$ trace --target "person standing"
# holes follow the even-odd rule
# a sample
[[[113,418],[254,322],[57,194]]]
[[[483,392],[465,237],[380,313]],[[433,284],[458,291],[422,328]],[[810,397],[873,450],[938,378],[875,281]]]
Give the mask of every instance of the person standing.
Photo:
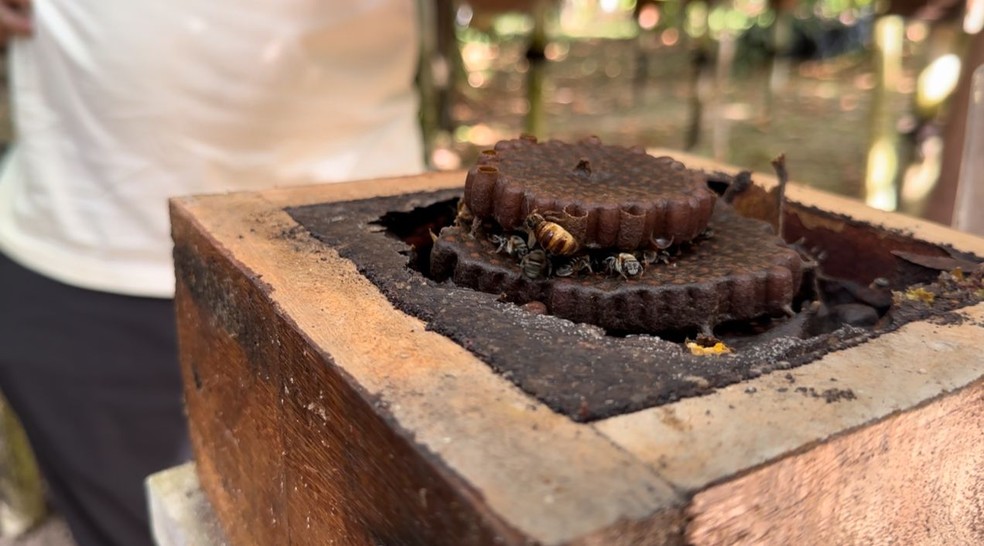
[[[7,36],[15,139],[0,172],[0,387],[23,422],[57,510],[63,515],[80,546],[151,544],[142,479],[187,457],[187,430],[182,408],[173,305],[174,278],[166,201],[173,196],[419,173],[424,169],[413,80],[418,42],[415,6],[411,0],[101,0],[0,0],[0,29]]]

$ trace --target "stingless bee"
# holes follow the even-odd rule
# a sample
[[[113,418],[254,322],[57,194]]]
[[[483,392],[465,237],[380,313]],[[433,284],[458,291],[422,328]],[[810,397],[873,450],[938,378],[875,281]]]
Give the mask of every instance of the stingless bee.
[[[459,198],[456,210],[456,215],[454,220],[454,224],[459,227],[470,227],[471,224],[475,217],[474,216],[465,202],[464,198]]]
[[[546,219],[540,214],[533,212],[525,219],[525,224],[530,237],[528,243],[531,248],[534,241],[550,254],[560,256],[570,256],[574,254],[580,249],[580,245],[576,238],[560,225],[552,221]]]
[[[591,260],[589,256],[585,254],[571,258],[567,262],[560,266],[554,271],[554,275],[558,277],[569,277],[580,273],[585,270],[590,273],[594,273],[591,266]]]
[[[523,237],[516,235],[492,235],[489,240],[497,246],[496,252],[505,254],[516,259],[521,259],[527,255],[530,251],[526,241]]]
[[[668,265],[670,262],[671,256],[669,252],[665,250],[654,250],[650,249],[635,253],[637,259],[645,266],[651,265],[658,262],[661,262]]]
[[[604,262],[607,269],[610,274],[615,273],[619,273],[626,281],[630,277],[635,277],[641,275],[643,271],[643,266],[633,254],[622,252],[607,257]]]
[[[480,219],[475,216],[465,202],[463,198],[460,198],[457,205],[456,214],[454,221],[454,225],[462,229],[469,229],[468,235],[473,238],[476,234],[481,224]]]
[[[523,275],[534,280],[548,277],[551,272],[551,263],[544,250],[538,249],[530,252],[520,260],[520,265]]]

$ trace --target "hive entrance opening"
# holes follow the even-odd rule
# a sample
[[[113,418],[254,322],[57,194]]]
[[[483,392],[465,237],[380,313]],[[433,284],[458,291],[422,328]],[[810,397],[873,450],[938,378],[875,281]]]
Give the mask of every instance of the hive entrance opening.
[[[454,219],[459,198],[452,198],[427,205],[416,207],[408,211],[388,211],[378,218],[370,222],[370,226],[379,226],[386,235],[403,241],[409,248],[400,252],[408,257],[407,266],[430,279],[430,255],[434,242],[433,235],[440,232],[443,228],[451,225]]]

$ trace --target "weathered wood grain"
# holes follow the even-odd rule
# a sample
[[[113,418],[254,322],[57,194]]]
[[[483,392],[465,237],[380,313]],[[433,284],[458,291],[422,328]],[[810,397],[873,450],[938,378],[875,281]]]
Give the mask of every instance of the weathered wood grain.
[[[814,363],[785,372],[775,372],[716,391],[709,395],[598,422],[596,427],[630,452],[660,468],[660,473],[679,488],[692,491],[814,444],[867,425],[887,416],[963,388],[984,378],[984,356],[978,344],[984,339],[984,304],[960,312],[966,319],[958,327],[921,322],[913,323],[849,350],[831,353]],[[964,422],[964,431],[974,423]],[[983,466],[978,477],[984,479]]]
[[[269,352],[277,346],[269,331],[272,309],[259,304],[263,298],[260,288],[223,267],[224,258],[220,250],[210,246],[203,236],[179,222],[174,222],[174,229],[178,244],[175,258],[178,274],[176,296],[180,358],[185,379],[185,402],[193,431],[192,441],[201,480],[218,514],[224,516],[225,530],[232,544],[282,544],[285,536],[283,444],[279,417],[280,393],[279,371]]]
[[[757,470],[745,476],[698,493],[688,511],[691,521],[687,534],[688,543],[697,544],[902,544],[911,545],[984,544],[984,381],[979,381],[957,392],[923,404],[913,410],[896,413],[861,430],[853,431]]]

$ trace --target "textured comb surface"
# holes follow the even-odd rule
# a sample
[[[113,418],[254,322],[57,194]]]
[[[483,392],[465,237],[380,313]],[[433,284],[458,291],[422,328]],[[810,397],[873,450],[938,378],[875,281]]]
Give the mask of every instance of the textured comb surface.
[[[456,285],[504,295],[514,302],[542,301],[551,314],[574,321],[594,324],[613,331],[646,332],[712,327],[727,320],[747,319],[766,314],[778,314],[791,304],[802,280],[803,264],[797,252],[785,246],[766,223],[740,216],[724,203],[718,205],[710,223],[714,236],[688,246],[668,264],[658,263],[647,266],[641,276],[627,280],[619,276],[598,272],[575,277],[532,280],[524,276],[516,260],[495,251],[495,246],[482,235],[473,237],[457,228],[445,228],[437,239],[431,254],[431,273],[437,280],[452,279]]]
[[[681,243],[694,239],[707,227],[717,198],[707,187],[704,173],[686,168],[683,164],[669,157],[652,157],[639,148],[602,145],[598,139],[592,138],[574,144],[557,141],[537,142],[533,137],[498,142],[493,150],[485,150],[467,176],[463,200],[474,214],[481,219],[493,219],[506,230],[518,229],[531,212],[537,212],[563,226],[586,248],[617,248],[623,250],[646,248],[652,240],[661,239]]]

